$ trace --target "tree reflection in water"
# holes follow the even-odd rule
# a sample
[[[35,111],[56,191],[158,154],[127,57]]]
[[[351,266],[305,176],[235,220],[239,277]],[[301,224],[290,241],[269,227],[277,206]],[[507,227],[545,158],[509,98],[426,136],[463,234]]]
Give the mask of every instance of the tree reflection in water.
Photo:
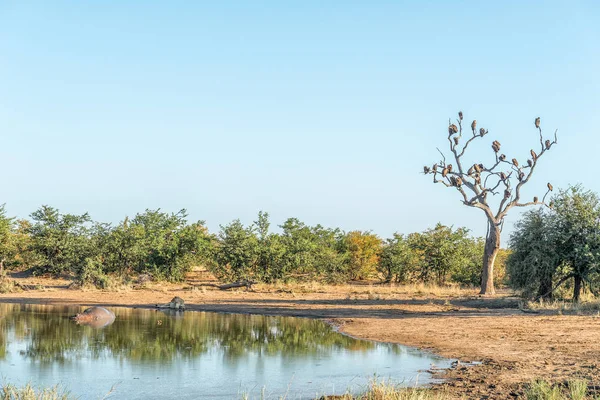
[[[190,359],[209,352],[220,352],[226,362],[233,362],[249,353],[261,355],[280,355],[283,359],[326,355],[338,350],[365,351],[374,349],[374,343],[356,340],[333,331],[330,326],[318,320],[284,317],[257,316],[195,312],[175,313],[138,309],[110,308],[117,315],[113,325],[100,329],[78,325],[68,317],[82,311],[85,307],[61,307],[34,305],[0,304],[0,359],[5,359],[9,342],[13,340],[26,343],[25,350],[21,350],[21,355],[36,363],[68,363],[84,357],[95,359],[105,357],[147,363],[172,361],[176,359]],[[398,353],[405,351],[402,347],[389,345],[389,350]]]

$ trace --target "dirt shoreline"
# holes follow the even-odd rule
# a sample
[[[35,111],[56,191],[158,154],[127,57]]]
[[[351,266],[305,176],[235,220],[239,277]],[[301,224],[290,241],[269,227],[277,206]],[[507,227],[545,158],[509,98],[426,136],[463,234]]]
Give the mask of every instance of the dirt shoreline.
[[[385,288],[345,289],[333,288],[328,292],[298,293],[271,289],[267,290],[226,292],[171,285],[167,288],[131,290],[118,292],[69,290],[59,283],[40,289],[0,295],[0,302],[25,304],[70,305],[100,305],[117,307],[151,308],[158,303],[165,303],[175,296],[184,298],[188,310],[317,318],[329,322],[342,332],[356,338],[401,344],[427,350],[448,358],[457,359],[462,362],[481,361],[481,365],[470,367],[459,365],[443,374],[445,381],[434,388],[456,398],[475,398],[512,399],[522,393],[523,385],[535,378],[545,378],[557,383],[576,378],[586,378],[594,385],[600,385],[600,317],[596,315],[574,315],[526,314],[519,310],[517,300],[508,296],[481,298],[474,296],[451,296],[408,293]]]

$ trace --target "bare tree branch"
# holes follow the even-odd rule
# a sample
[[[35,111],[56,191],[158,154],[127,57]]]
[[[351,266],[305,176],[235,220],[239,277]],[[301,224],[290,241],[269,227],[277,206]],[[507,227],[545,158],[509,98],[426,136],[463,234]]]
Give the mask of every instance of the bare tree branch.
[[[431,168],[424,167],[425,174],[433,174],[433,183],[441,183],[448,187],[454,187],[461,194],[463,204],[483,210],[486,215],[488,223],[488,229],[484,259],[484,268],[482,282],[482,293],[487,293],[487,287],[491,281],[491,290],[493,294],[493,277],[489,276],[500,242],[500,231],[506,216],[513,207],[522,207],[538,205],[550,206],[546,203],[546,198],[552,189],[552,185],[548,184],[548,189],[541,201],[535,196],[532,201],[525,202],[521,201],[523,186],[529,182],[540,158],[557,143],[557,131],[555,131],[553,140],[545,139],[540,124],[540,118],[535,118],[535,126],[539,133],[540,152],[530,150],[530,157],[522,164],[514,157],[510,162],[504,154],[500,153],[501,143],[494,139],[491,147],[494,152],[494,161],[491,167],[486,167],[480,163],[476,163],[465,172],[463,158],[469,145],[477,139],[481,139],[488,133],[487,129],[481,128],[477,129],[477,120],[471,123],[472,136],[468,138],[461,148],[461,141],[463,137],[463,115],[461,111],[455,124],[448,120],[448,136],[449,148],[453,156],[453,165],[448,163],[443,152],[437,148],[443,159]],[[497,211],[493,212],[488,199],[498,195],[502,195]],[[466,189],[472,192],[472,196],[467,195]],[[487,278],[488,285],[483,284]],[[504,171],[499,167],[507,167]],[[442,175],[441,180],[437,175]]]

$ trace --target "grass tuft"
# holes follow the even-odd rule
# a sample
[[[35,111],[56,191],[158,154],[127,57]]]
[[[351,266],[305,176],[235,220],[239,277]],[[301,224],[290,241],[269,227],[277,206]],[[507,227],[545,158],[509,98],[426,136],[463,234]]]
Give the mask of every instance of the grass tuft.
[[[5,276],[0,276],[0,294],[13,293],[22,291],[22,287],[12,279],[9,278]]]
[[[563,400],[564,398],[562,392],[558,386],[553,386],[544,380],[535,380],[530,384],[525,393],[525,398],[528,400]]]
[[[588,395],[588,383],[584,380],[572,380],[568,382],[566,387],[564,388],[558,385],[553,385],[544,380],[534,380],[527,388],[525,392],[525,398],[528,400],[589,400],[598,399]]]
[[[40,389],[34,388],[30,383],[22,387],[17,387],[11,384],[7,384],[2,386],[0,393],[0,400],[73,400],[76,398],[71,396],[69,392],[56,385],[55,387]]]

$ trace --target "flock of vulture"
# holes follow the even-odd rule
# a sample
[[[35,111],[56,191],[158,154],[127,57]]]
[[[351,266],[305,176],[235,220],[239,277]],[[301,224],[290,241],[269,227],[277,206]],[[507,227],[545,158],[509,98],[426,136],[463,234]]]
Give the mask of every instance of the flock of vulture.
[[[532,148],[530,151],[531,158],[527,160],[526,165],[521,166],[515,157],[510,162],[506,160],[506,154],[499,154],[501,147],[500,141],[494,140],[491,146],[496,156],[496,164],[490,169],[486,169],[483,164],[475,164],[470,167],[466,175],[474,180],[475,185],[484,190],[481,184],[481,176],[482,172],[487,172],[491,175],[497,175],[505,185],[504,198],[508,199],[511,195],[509,179],[514,171],[517,175],[517,179],[521,182],[528,180],[523,169],[528,168],[532,170],[536,163],[539,156]],[[425,174],[434,173],[434,182],[438,182],[435,177],[439,172],[437,168],[441,168],[441,176],[449,181],[449,186],[460,188],[464,183],[463,179],[466,178],[462,172],[454,173],[452,164],[447,164],[445,162],[437,163],[431,167],[425,166],[423,170]],[[448,129],[449,133],[449,139],[452,138],[454,146],[450,142],[451,150],[454,152],[458,162],[464,151],[460,155],[456,152],[455,148],[459,143],[462,132],[461,122],[463,119],[463,113],[459,111],[459,127],[455,124],[450,124]],[[488,132],[485,128],[480,128],[477,134],[477,121],[473,120],[471,124],[471,128],[473,136],[469,141],[477,137],[484,137]],[[504,172],[493,172],[494,168],[501,163],[511,164],[512,171],[508,175]],[[549,150],[554,143],[546,139],[542,146],[542,152]],[[538,116],[535,120],[535,126],[540,132],[541,139],[540,119]],[[547,187],[549,192],[553,190],[553,186],[548,182]],[[539,203],[538,197],[534,197],[532,202]],[[458,136],[452,136],[458,134]]]

